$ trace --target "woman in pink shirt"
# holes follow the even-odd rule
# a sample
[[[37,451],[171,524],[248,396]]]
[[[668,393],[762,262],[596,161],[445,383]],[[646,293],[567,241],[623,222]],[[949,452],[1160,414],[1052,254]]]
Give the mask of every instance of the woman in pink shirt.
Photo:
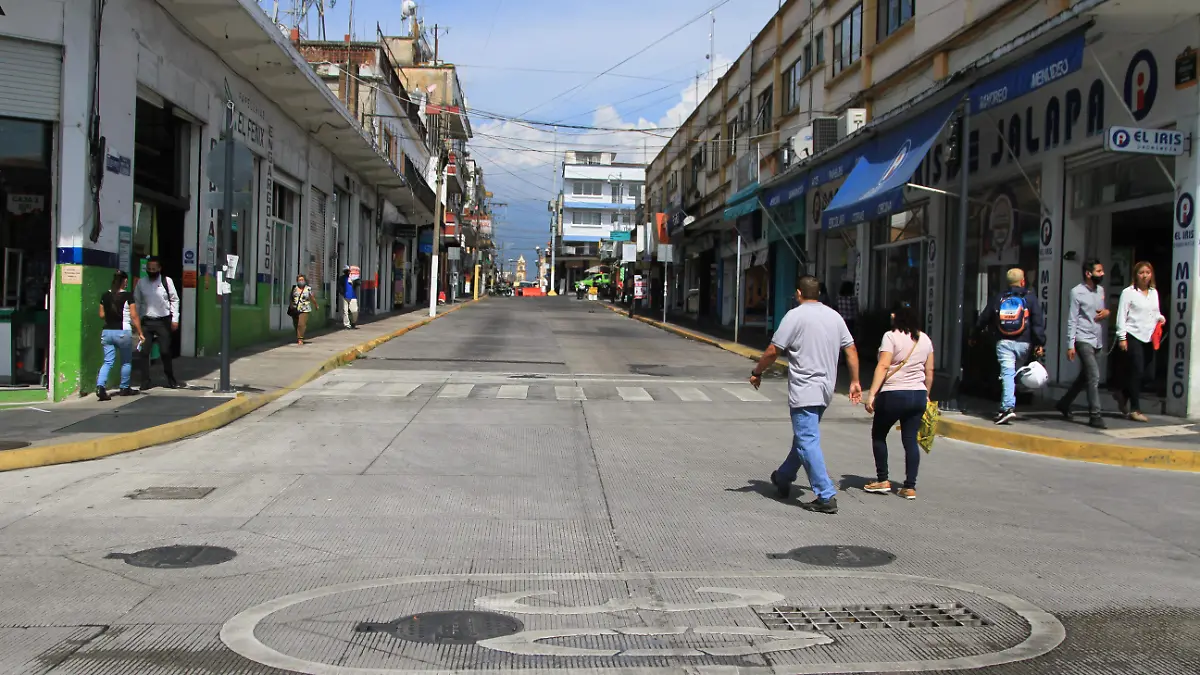
[[[899,422],[906,461],[906,480],[897,494],[906,499],[916,499],[915,487],[920,460],[920,451],[917,436],[933,382],[934,361],[933,346],[929,337],[918,330],[917,313],[909,303],[900,303],[892,313],[893,330],[884,335],[878,354],[878,362],[869,394],[864,399],[867,412],[873,414],[872,443],[878,480],[863,487],[866,492],[889,495],[893,487],[889,480],[887,437],[889,430]]]

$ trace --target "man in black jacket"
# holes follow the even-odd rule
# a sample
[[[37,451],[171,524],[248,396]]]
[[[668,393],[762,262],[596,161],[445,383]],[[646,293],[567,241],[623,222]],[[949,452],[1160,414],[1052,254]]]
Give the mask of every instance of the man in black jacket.
[[[1015,419],[1016,370],[1031,361],[1030,353],[1036,359],[1044,355],[1045,333],[1045,319],[1036,294],[1029,291],[1023,270],[1014,267],[1007,272],[1008,289],[996,295],[979,316],[976,328],[977,333],[989,331],[996,333],[1000,339],[995,346],[1001,373],[1002,394],[1000,410],[994,419],[995,424],[1006,424]]]

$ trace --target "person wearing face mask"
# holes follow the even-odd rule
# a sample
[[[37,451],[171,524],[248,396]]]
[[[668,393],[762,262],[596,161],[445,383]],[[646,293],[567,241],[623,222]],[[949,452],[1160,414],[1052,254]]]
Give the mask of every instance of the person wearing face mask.
[[[161,265],[157,257],[152,256],[147,259],[146,271],[147,276],[139,281],[134,288],[134,302],[142,316],[142,328],[145,339],[140,348],[142,379],[140,389],[144,391],[151,386],[150,363],[153,343],[157,343],[168,388],[181,388],[181,384],[175,378],[172,361],[172,333],[179,329],[180,302],[173,280],[161,273]]]
[[[1089,425],[1098,429],[1106,429],[1107,425],[1101,416],[1101,409],[1099,389],[1100,375],[1098,356],[1102,354],[1105,329],[1103,323],[1111,313],[1106,307],[1106,294],[1102,284],[1104,277],[1104,268],[1099,259],[1086,260],[1082,267],[1084,281],[1071,289],[1067,327],[1067,356],[1070,361],[1080,360],[1081,368],[1073,385],[1057,403],[1057,408],[1066,419],[1072,418],[1071,404],[1086,387],[1089,412]]]
[[[307,325],[308,315],[317,309],[317,302],[311,288],[307,284],[305,275],[298,275],[295,284],[292,289],[291,300],[288,311],[293,320],[298,345],[303,345]]]

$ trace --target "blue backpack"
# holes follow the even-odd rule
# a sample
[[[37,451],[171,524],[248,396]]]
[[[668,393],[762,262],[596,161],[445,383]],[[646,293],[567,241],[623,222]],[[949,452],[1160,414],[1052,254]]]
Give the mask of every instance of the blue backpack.
[[[1021,336],[1025,331],[1029,315],[1026,296],[1009,292],[1001,296],[997,314],[998,318],[998,329],[1002,336],[1012,338]]]

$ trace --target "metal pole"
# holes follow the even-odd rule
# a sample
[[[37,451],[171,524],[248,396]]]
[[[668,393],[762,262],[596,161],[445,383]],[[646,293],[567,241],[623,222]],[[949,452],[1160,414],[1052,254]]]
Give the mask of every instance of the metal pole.
[[[664,259],[663,264],[663,323],[667,323],[668,291],[668,284],[669,262]]]
[[[232,218],[234,203],[233,197],[234,183],[233,179],[235,156],[234,126],[235,110],[233,101],[228,101],[226,106],[225,145],[225,174],[223,178],[223,215],[219,240],[218,264],[227,272],[227,256],[231,248]],[[231,293],[221,293],[220,361],[218,391],[223,393],[231,391],[230,363],[231,359]],[[218,292],[222,290],[221,279],[218,279]]]
[[[737,247],[736,266],[735,273],[736,277],[735,292],[736,293],[735,302],[734,333],[734,342],[738,343],[739,339],[741,318],[741,302],[742,272],[741,268],[742,248],[742,238],[739,230],[737,238]]]
[[[946,409],[959,411],[963,409],[960,394],[963,372],[963,348],[965,312],[964,308],[966,247],[969,211],[970,121],[970,97],[964,103],[962,115],[961,136],[959,142],[959,161],[960,181],[958,209],[957,236],[953,261],[957,268],[955,291],[956,302],[955,319],[952,323],[951,360],[949,372],[951,379],[950,402]]]
[[[431,248],[429,317],[437,316],[437,303],[439,272],[440,243],[442,230],[441,221],[444,216],[443,199],[444,174],[445,170],[442,133],[443,129],[441,112],[437,116],[437,131],[436,150],[438,154],[436,185],[436,198]]]

